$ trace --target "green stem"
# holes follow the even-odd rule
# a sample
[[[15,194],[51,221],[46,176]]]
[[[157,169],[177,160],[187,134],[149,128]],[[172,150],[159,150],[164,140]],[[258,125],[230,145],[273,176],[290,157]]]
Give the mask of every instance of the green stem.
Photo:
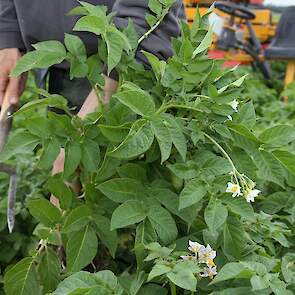
[[[202,132],[206,138],[208,138],[222,153],[228,161],[230,164],[233,170],[234,175],[237,182],[238,184],[237,176],[236,178],[236,173],[238,173],[238,172],[231,158],[230,157],[220,144],[216,143],[218,142],[206,133],[204,132]]]
[[[174,283],[170,282],[171,291],[171,295],[177,295],[176,291],[176,287]]]
[[[152,27],[143,35],[142,36],[138,41],[138,45],[139,44],[144,40],[161,24],[165,17],[168,13],[171,6],[170,4],[170,6],[166,8],[163,12],[163,13],[157,22],[156,22],[154,26]]]

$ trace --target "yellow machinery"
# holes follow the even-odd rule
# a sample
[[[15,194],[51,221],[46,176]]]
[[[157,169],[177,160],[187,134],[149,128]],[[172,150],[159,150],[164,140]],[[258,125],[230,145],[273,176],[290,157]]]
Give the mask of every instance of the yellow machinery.
[[[272,12],[268,9],[262,7],[264,6],[253,6],[255,5],[249,7],[254,14],[255,14],[255,18],[251,22],[256,35],[259,40],[262,44],[268,43],[275,35],[276,27],[277,23],[273,21]],[[184,0],[186,8],[186,12],[187,18],[190,23],[193,21],[196,11],[198,6],[202,16],[207,10],[209,6],[213,4],[214,0]],[[224,57],[225,59],[239,63],[249,63],[253,61],[253,58],[242,50],[233,50],[235,51],[225,52]],[[243,33],[243,38],[246,39],[250,38],[248,29],[245,23],[245,21],[238,18],[235,18],[235,23]],[[231,16],[215,8],[214,12],[225,20],[225,23],[229,22]],[[216,44],[218,40],[217,36],[215,36],[214,43],[212,47],[212,50],[216,49]],[[244,3],[250,1],[232,1],[238,3]]]

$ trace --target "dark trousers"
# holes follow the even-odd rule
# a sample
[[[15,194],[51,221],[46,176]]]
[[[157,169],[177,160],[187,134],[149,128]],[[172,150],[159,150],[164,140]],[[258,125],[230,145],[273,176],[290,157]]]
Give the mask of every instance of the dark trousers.
[[[73,111],[73,113],[77,113],[80,109],[91,90],[91,85],[87,79],[81,79],[75,78],[70,80],[69,72],[65,69],[55,68],[53,67],[48,70],[38,70],[34,71],[36,79],[37,86],[41,88],[46,88],[46,82],[48,78],[48,89],[49,93],[62,95],[64,97],[68,100],[68,105]]]

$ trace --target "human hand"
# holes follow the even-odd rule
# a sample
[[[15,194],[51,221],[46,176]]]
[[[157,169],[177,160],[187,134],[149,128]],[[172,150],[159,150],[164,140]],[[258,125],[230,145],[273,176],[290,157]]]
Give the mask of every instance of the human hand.
[[[0,52],[0,104],[1,106],[3,101],[5,93],[9,100],[10,104],[15,105],[18,103],[20,97],[24,90],[27,77],[27,74],[23,74],[17,77],[10,77],[10,74],[15,67],[18,61],[21,57],[21,54],[18,48],[8,48],[6,49],[1,49]]]

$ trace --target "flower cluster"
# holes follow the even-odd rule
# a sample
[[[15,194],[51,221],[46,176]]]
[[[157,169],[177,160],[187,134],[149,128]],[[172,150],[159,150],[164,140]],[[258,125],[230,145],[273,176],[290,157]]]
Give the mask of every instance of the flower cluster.
[[[205,246],[196,242],[190,241],[189,240],[189,245],[188,249],[194,254],[192,255],[181,256],[182,259],[188,261],[194,261],[197,263],[204,264],[206,265],[200,274],[201,277],[208,277],[212,280],[215,275],[217,275],[217,268],[214,262],[215,256],[216,258],[216,251],[213,250],[210,245]]]
[[[258,196],[261,191],[257,189],[255,189],[256,184],[250,179],[244,175],[239,173],[236,171],[237,172],[232,172],[232,181],[228,182],[226,192],[231,193],[233,197],[237,197],[242,196],[245,198],[248,203],[253,202],[254,202],[256,197]]]

